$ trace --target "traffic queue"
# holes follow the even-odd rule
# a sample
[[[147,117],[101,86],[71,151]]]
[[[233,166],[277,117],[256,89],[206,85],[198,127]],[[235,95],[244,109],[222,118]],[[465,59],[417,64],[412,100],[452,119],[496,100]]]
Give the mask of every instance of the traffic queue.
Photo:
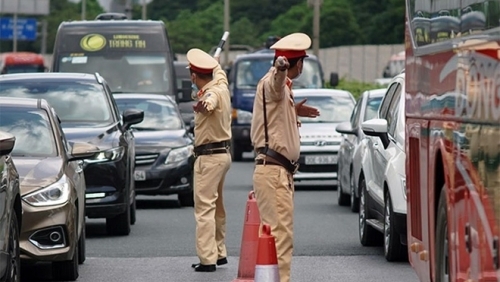
[[[195,156],[204,154],[196,151],[192,108],[193,104],[191,80],[185,70],[190,63],[174,62],[169,40],[162,22],[126,20],[118,14],[101,14],[93,21],[62,22],[58,30],[51,69],[39,68],[37,72],[27,70],[0,75],[0,183],[11,189],[0,190],[6,208],[0,215],[1,239],[8,243],[0,246],[0,256],[7,258],[0,263],[0,276],[10,281],[18,281],[21,274],[21,259],[31,262],[52,261],[52,277],[59,280],[74,281],[79,277],[78,268],[85,260],[85,218],[102,218],[106,220],[106,230],[109,235],[127,236],[136,222],[136,195],[177,195],[180,206],[192,207],[204,200],[194,196]],[[310,57],[304,67],[312,81],[290,79],[290,89],[294,89],[294,104],[301,106],[307,100],[302,109],[309,112],[299,115],[296,123],[301,137],[299,154],[289,181],[334,180],[338,182],[338,203],[359,212],[360,226],[359,236],[363,245],[378,244],[381,234],[385,234],[385,253],[388,260],[403,258],[405,253],[405,205],[400,201],[404,195],[404,172],[399,171],[404,150],[393,156],[380,152],[392,146],[400,147],[402,137],[400,115],[404,76],[385,89],[367,91],[357,102],[349,91],[323,88],[321,64],[308,65],[315,57]],[[272,65],[269,60],[261,60],[262,54],[248,56],[245,69],[235,66],[227,70],[230,84],[237,81],[238,87],[255,92],[257,84],[241,83],[244,71],[255,74],[256,64],[263,64],[258,76],[262,77]],[[227,100],[227,106],[233,110],[231,120],[233,133],[238,130],[238,123],[250,126],[253,111],[236,110]],[[232,157],[240,160],[242,152],[235,145],[234,138],[224,142],[226,148],[231,148]],[[215,271],[215,267],[201,260],[199,264],[192,264],[196,271]],[[376,182],[383,178],[378,169],[389,163],[386,175],[392,175],[390,181]],[[373,153],[383,154],[387,159],[377,165],[378,156],[369,156]],[[338,76],[332,72],[330,85],[338,85]],[[378,189],[367,189],[367,183],[376,183]],[[283,277],[288,276],[289,269],[279,269]],[[299,51],[301,58],[309,58],[305,51]],[[208,253],[200,244],[198,253]],[[381,194],[385,205],[379,205]],[[250,139],[249,130],[244,137]],[[280,261],[283,266],[290,262]]]

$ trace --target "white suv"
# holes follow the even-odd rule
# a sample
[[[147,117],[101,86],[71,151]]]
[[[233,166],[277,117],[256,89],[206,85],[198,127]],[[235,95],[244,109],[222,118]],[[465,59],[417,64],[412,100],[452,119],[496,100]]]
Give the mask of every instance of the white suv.
[[[362,159],[362,171],[358,186],[360,198],[359,217],[359,235],[361,244],[365,246],[379,243],[383,233],[384,251],[385,256],[388,261],[407,260],[406,223],[406,215],[407,211],[406,198],[405,156],[405,74],[401,73],[392,79],[378,111],[377,118],[362,122],[362,129],[367,137],[362,141],[366,143],[364,155]]]

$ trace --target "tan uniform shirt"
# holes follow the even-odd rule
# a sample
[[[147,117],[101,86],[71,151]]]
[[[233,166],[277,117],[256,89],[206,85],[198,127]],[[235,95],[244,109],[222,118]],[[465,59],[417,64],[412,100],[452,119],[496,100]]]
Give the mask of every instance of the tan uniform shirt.
[[[298,161],[300,154],[300,138],[294,101],[291,87],[291,83],[286,76],[286,71],[280,71],[272,66],[268,73],[263,77],[259,83],[254,101],[252,122],[251,127],[251,138],[254,148],[265,147],[264,115],[263,108],[263,89],[265,89],[267,118],[269,142],[269,148],[276,151],[292,161]]]
[[[195,138],[195,146],[227,140],[231,140],[231,108],[230,95],[228,87],[228,83],[225,71],[218,65],[214,70],[213,79],[202,88],[199,93],[199,100],[206,103],[208,111],[207,113],[196,113],[194,118],[195,126],[194,130]]]

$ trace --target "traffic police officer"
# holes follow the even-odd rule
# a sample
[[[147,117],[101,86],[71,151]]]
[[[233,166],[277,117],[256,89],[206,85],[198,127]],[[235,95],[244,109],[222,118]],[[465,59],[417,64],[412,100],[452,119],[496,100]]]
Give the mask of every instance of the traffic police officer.
[[[211,272],[216,270],[216,265],[227,264],[227,255],[225,243],[226,223],[226,216],[223,201],[223,187],[226,174],[230,167],[231,161],[229,150],[231,135],[231,113],[230,96],[226,74],[219,64],[218,61],[202,50],[194,48],[188,51],[187,55],[193,88],[198,90],[196,95],[198,102],[193,107],[195,112],[194,123],[195,146],[194,151],[196,158],[194,165],[194,191],[196,230],[196,248],[200,263],[191,265],[197,272]]]
[[[290,271],[293,247],[293,202],[294,188],[293,175],[298,167],[297,163],[300,153],[300,138],[298,128],[299,124],[297,116],[316,117],[320,114],[317,109],[304,104],[305,100],[295,104],[292,89],[292,80],[302,74],[303,60],[307,56],[305,51],[311,46],[311,40],[305,33],[295,33],[284,37],[269,48],[276,50],[273,65],[268,72],[259,82],[254,101],[251,129],[251,140],[257,154],[253,180],[253,186],[262,223],[269,224],[273,235],[276,239],[276,245],[280,277],[281,282],[288,282],[290,278]]]

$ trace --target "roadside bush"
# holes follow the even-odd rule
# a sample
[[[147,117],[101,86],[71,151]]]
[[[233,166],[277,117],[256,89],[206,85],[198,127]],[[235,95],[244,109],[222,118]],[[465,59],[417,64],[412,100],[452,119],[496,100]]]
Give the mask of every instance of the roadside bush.
[[[356,100],[360,97],[363,92],[367,90],[376,89],[386,87],[375,83],[370,83],[353,80],[348,80],[345,78],[341,78],[338,85],[339,86],[333,87],[334,89],[338,89],[348,91],[353,95]],[[329,84],[327,82],[327,88],[332,88]]]

